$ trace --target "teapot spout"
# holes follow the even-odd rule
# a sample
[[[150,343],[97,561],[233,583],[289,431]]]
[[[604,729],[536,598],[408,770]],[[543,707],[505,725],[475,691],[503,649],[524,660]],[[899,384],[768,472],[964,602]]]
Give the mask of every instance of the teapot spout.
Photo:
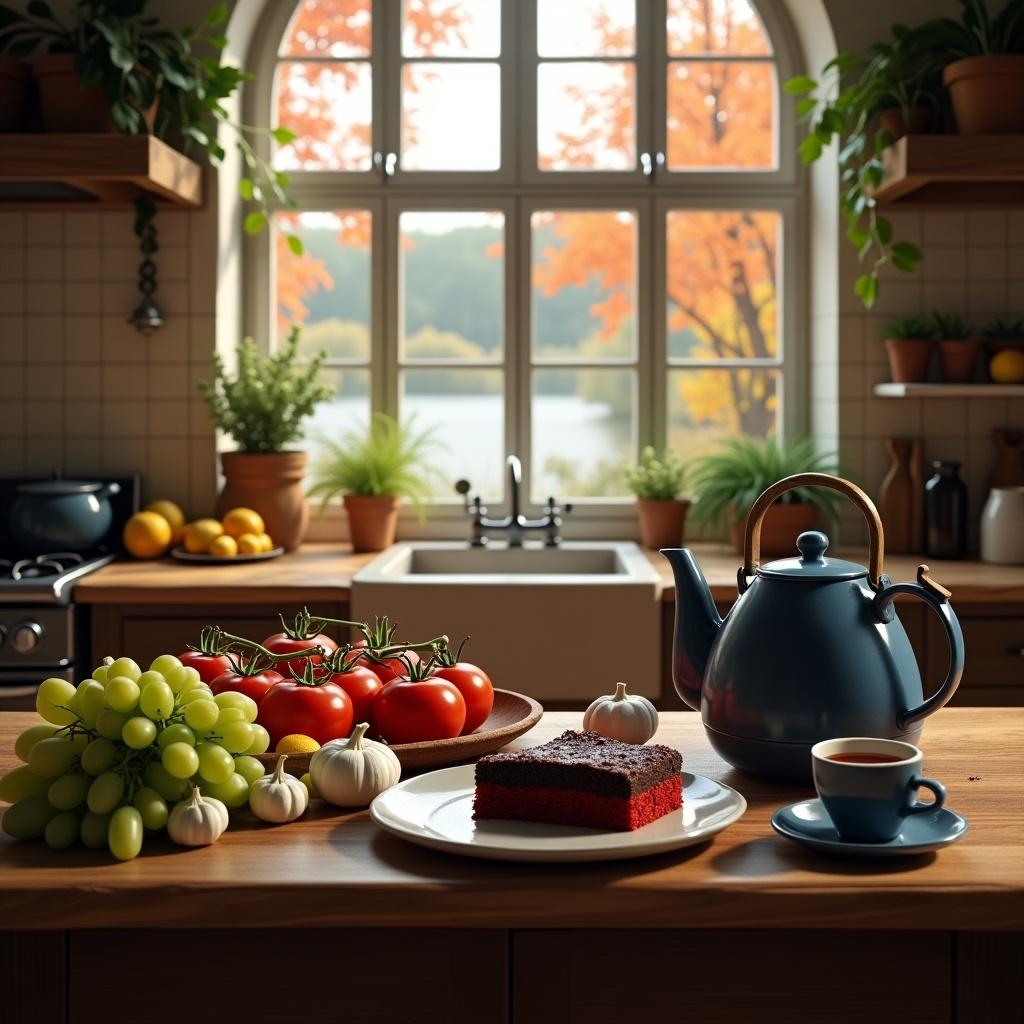
[[[672,677],[676,691],[686,704],[696,710],[700,710],[702,682],[716,636],[722,622],[714,603],[710,589],[695,557],[689,549],[662,549],[672,568],[675,581],[675,624],[673,648]]]

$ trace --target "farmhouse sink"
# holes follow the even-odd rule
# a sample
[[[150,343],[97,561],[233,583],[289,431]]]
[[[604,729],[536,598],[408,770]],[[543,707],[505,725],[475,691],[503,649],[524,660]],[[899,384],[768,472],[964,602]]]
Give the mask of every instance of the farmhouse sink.
[[[525,692],[539,699],[587,702],[602,693],[613,692],[615,681],[626,681],[632,691],[654,697],[661,691],[660,638],[660,577],[642,551],[632,542],[567,543],[555,549],[541,546],[472,548],[455,542],[419,542],[394,545],[354,575],[351,593],[352,616],[364,622],[384,613],[398,623],[400,639],[417,640],[447,633],[455,644],[468,635],[465,658],[486,669],[497,687]]]

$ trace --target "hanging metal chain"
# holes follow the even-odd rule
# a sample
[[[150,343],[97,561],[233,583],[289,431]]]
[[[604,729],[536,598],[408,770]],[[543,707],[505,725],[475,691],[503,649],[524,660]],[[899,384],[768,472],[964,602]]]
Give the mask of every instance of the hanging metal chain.
[[[157,288],[157,267],[153,257],[158,250],[157,231],[154,222],[157,210],[154,203],[148,198],[135,199],[135,213],[134,232],[139,241],[139,248],[143,258],[138,269],[138,288],[142,297],[138,306],[128,319],[141,333],[148,336],[164,324],[164,316],[153,298]]]

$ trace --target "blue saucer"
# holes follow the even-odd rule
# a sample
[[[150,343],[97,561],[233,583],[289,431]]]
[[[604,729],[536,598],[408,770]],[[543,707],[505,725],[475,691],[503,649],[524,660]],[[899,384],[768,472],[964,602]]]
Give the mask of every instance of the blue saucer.
[[[933,813],[916,815],[906,818],[901,833],[891,840],[877,843],[848,842],[841,839],[821,801],[813,799],[799,802],[780,809],[772,816],[771,825],[782,836],[832,855],[849,857],[882,859],[900,856],[919,855],[946,847],[965,835],[969,826],[965,818],[943,807]]]

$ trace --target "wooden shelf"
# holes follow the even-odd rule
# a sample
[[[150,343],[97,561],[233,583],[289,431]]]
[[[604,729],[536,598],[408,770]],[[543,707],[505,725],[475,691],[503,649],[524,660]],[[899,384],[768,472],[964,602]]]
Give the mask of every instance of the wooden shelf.
[[[0,208],[114,208],[130,206],[137,197],[148,196],[161,204],[198,209],[202,204],[202,167],[153,136],[106,134],[0,134]]]
[[[873,194],[880,204],[897,204],[901,206],[982,206],[995,207],[1024,206],[1024,135],[909,135],[898,140],[883,152],[884,178]]]
[[[874,385],[874,393],[877,397],[900,398],[994,398],[1024,397],[1024,384],[994,384],[982,383],[960,384],[928,383],[896,383],[887,382]]]

